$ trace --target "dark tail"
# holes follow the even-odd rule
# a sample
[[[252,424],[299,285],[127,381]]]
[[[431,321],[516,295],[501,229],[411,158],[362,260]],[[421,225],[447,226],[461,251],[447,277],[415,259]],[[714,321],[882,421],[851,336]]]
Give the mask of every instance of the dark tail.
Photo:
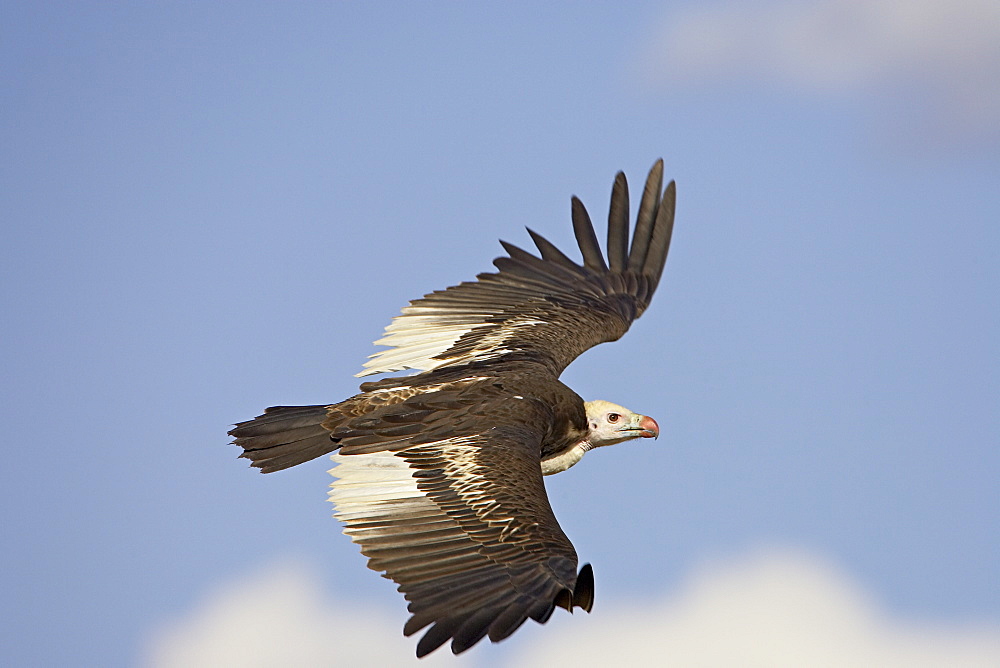
[[[295,466],[336,450],[340,446],[330,438],[330,432],[321,425],[327,417],[327,405],[281,406],[267,408],[264,414],[248,421],[238,423],[228,434],[234,438],[233,443],[244,449],[240,457],[249,459],[254,467],[260,468],[263,474]]]

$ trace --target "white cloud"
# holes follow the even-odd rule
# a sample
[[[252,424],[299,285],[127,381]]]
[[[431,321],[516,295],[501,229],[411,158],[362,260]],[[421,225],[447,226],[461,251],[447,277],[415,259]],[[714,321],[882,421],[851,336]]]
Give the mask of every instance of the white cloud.
[[[617,665],[726,666],[877,666],[917,668],[936,666],[1000,666],[1000,626],[986,624],[976,627],[911,622],[892,618],[842,573],[811,556],[787,551],[765,553],[738,561],[707,565],[687,578],[675,594],[662,601],[636,604],[623,608],[599,604],[592,615],[579,614],[534,634],[516,635],[505,643],[515,651],[510,666],[578,667]],[[157,668],[213,666],[381,666],[413,663],[415,640],[401,638],[400,621],[356,601],[324,597],[321,580],[299,564],[267,568],[211,592],[201,604],[182,619],[155,629],[147,650],[147,665]],[[457,660],[445,648],[421,661],[419,666],[466,665],[493,657],[490,647],[479,647]]]
[[[331,666],[372,667],[394,666],[416,661],[414,654],[415,641],[402,637],[401,627],[405,617],[395,618],[358,600],[337,600],[325,595],[325,586],[315,572],[301,563],[291,561],[264,567],[209,592],[201,603],[184,617],[154,629],[147,647],[143,664],[152,668],[221,668],[230,666],[244,668],[327,667]],[[442,654],[420,664],[429,666],[440,665],[450,656]]]
[[[717,667],[844,667],[867,666],[921,668],[945,666],[1000,666],[1000,628],[995,626],[976,629],[906,622],[886,616],[855,583],[817,558],[787,551],[766,553],[736,562],[710,564],[690,576],[675,595],[659,603],[594,614],[580,629],[561,630],[546,640],[546,648],[529,648],[517,666],[567,666],[646,665]]]
[[[709,82],[716,78],[772,82],[811,94],[859,94],[878,103],[893,102],[895,112],[922,115],[943,131],[1000,137],[1000,4],[994,0],[825,0],[806,3],[784,1],[771,4],[735,2],[712,6],[699,5],[672,13],[655,39],[648,62],[652,63],[654,77],[664,84]]]

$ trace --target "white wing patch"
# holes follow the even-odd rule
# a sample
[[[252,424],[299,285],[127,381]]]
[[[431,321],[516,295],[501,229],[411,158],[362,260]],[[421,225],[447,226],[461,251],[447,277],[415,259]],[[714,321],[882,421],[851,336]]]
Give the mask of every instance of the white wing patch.
[[[385,335],[374,344],[387,346],[391,348],[372,354],[364,365],[364,370],[355,375],[359,377],[377,373],[397,371],[409,368],[428,371],[444,364],[449,361],[432,359],[449,349],[464,335],[483,325],[484,315],[444,313],[435,308],[409,306],[402,309],[402,315],[395,317],[385,330]]]
[[[509,319],[500,324],[483,322],[488,318],[495,316],[500,311],[483,308],[474,313],[458,313],[438,307],[418,306],[408,306],[385,328],[385,336],[373,343],[391,348],[370,355],[358,377],[379,373],[411,369],[429,371],[445,365],[459,364],[496,357],[512,351],[499,347],[520,327],[547,324],[537,319]],[[474,350],[453,358],[434,359],[448,350],[464,335],[482,327],[494,330],[484,337]]]
[[[329,500],[335,504],[336,510],[335,516],[346,523],[361,517],[368,519],[389,519],[399,508],[399,502],[406,499],[423,498],[424,494],[418,488],[412,470],[405,460],[387,451],[361,455],[349,455],[333,454],[330,459],[339,465],[328,471],[338,479],[330,485]]]
[[[401,457],[387,451],[366,454],[348,455],[333,454],[330,459],[339,464],[329,472],[339,479],[331,484],[329,498],[336,508],[334,516],[345,524],[343,532],[364,549],[379,541],[383,552],[381,560],[369,555],[371,568],[382,571],[386,570],[394,559],[403,557],[385,553],[385,547],[398,548],[401,556],[408,546],[435,545],[442,549],[468,540],[460,526],[418,487],[413,468]],[[461,439],[449,439],[444,443],[452,443]]]

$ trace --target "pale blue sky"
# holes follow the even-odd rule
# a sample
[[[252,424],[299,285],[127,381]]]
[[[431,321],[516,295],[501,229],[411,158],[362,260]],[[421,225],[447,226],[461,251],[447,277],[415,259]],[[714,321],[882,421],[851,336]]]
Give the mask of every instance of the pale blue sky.
[[[895,615],[944,623],[1000,623],[1000,345],[1000,136],[1000,89],[980,72],[1000,72],[1000,53],[977,42],[981,2],[959,2],[944,46],[916,31],[886,50],[867,49],[846,29],[844,46],[781,41],[783,4],[769,4],[754,32],[773,40],[729,39],[742,14],[725,2],[704,13],[698,3],[351,4],[347,3],[2,3],[0,51],[0,204],[6,236],[2,248],[3,536],[1,663],[5,665],[123,665],[137,662],[151,629],[194,606],[212,587],[287,555],[321,565],[327,587],[405,618],[402,597],[370,571],[329,514],[324,461],[267,477],[248,469],[224,432],[272,404],[333,402],[352,394],[370,343],[407,300],[489,270],[500,238],[525,246],[528,226],[570,247],[569,196],[576,193],[601,220],[615,172],[624,168],[635,191],[656,157],[678,184],[677,224],[665,276],[651,308],[622,341],[592,350],[563,376],[585,398],[604,398],[657,417],[662,437],[594,453],[569,473],[547,480],[557,516],[598,579],[598,606],[668,593],[697,564],[770,545],[801,547],[838,565]],[[815,2],[819,26],[850,2]],[[839,70],[845,52],[861,62]]]

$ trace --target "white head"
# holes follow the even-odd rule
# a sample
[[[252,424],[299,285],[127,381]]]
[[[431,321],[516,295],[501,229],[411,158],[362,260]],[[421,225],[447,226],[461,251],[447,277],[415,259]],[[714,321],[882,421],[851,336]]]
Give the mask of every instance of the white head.
[[[589,426],[588,440],[592,448],[610,445],[637,438],[656,438],[659,434],[658,424],[653,418],[635,413],[624,407],[602,400],[584,402]]]

